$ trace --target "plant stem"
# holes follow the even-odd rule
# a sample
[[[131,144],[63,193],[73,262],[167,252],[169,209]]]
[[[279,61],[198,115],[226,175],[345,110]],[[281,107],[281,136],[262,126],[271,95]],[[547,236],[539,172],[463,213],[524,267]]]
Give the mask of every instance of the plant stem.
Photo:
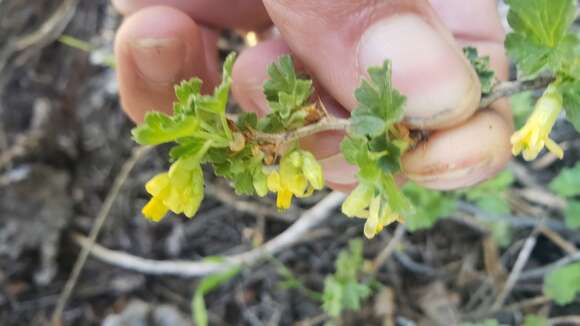
[[[541,89],[546,87],[550,84],[555,81],[555,77],[551,76],[541,76],[537,78],[532,80],[519,81],[503,82],[498,83],[493,89],[492,93],[481,98],[480,107],[484,108],[490,105],[501,98],[505,97],[509,97],[522,92]]]
[[[264,143],[281,144],[288,143],[325,131],[336,131],[340,130],[345,131],[349,129],[351,124],[350,119],[340,119],[327,117],[314,124],[308,125],[302,128],[287,132],[274,134],[258,132],[255,135],[255,139],[260,142]],[[516,94],[528,91],[541,89],[546,87],[550,84],[555,81],[555,77],[551,76],[540,76],[532,80],[500,82],[494,87],[491,93],[481,98],[480,104],[480,108],[485,108],[502,98],[512,96]]]
[[[257,132],[255,136],[257,141],[277,144],[287,143],[301,139],[311,135],[326,131],[339,130],[347,131],[351,124],[350,119],[325,118],[314,124],[308,125],[302,128],[287,132],[286,133],[272,134]]]

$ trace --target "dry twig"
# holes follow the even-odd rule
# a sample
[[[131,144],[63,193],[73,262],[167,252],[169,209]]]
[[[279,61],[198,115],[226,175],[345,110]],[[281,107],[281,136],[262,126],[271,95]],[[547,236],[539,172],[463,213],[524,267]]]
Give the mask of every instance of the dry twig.
[[[390,240],[384,249],[378,255],[373,262],[373,273],[376,273],[384,264],[391,255],[396,249],[403,239],[406,229],[403,224],[399,224],[396,229],[394,235]]]
[[[105,200],[92,227],[89,237],[85,238],[85,242],[83,248],[76,261],[70,276],[60,296],[52,316],[52,322],[53,326],[61,325],[62,314],[69,298],[72,293],[87,259],[91,249],[95,242],[121,189],[135,165],[150,149],[150,147],[138,147],[133,152],[132,156],[125,162],[115,180],[112,187]]]
[[[542,223],[540,223],[533,231],[530,235],[526,240],[522,249],[506,282],[504,287],[498,296],[495,302],[492,307],[492,311],[496,311],[500,309],[503,305],[508,296],[517,282],[523,269],[525,266],[536,244],[537,240],[537,236],[541,227]]]
[[[224,257],[222,262],[201,261],[197,262],[183,261],[163,261],[148,259],[109,249],[96,244],[90,249],[90,240],[86,237],[78,234],[74,235],[74,240],[84,248],[88,248],[95,257],[105,262],[115,266],[147,274],[158,275],[170,275],[182,277],[197,277],[219,272],[236,265],[251,265],[266,257],[273,255],[297,243],[309,231],[327,219],[336,208],[341,204],[345,197],[343,193],[333,192],[326,197],[316,205],[305,212],[297,221],[281,234],[260,247],[238,255]]]

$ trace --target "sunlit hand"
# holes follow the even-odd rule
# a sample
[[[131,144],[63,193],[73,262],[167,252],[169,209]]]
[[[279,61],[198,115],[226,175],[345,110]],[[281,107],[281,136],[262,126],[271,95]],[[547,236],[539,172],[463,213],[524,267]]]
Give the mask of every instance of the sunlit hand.
[[[263,114],[268,108],[262,90],[267,66],[282,54],[291,52],[316,81],[328,111],[344,118],[356,105],[353,93],[369,66],[380,65],[386,58],[393,61],[395,86],[407,97],[406,122],[412,126],[434,131],[428,140],[406,155],[403,162],[406,177],[431,188],[449,189],[471,185],[491,176],[503,167],[510,158],[509,138],[512,131],[511,115],[506,101],[498,101],[491,110],[477,111],[480,98],[480,86],[476,75],[462,54],[461,47],[469,45],[478,48],[481,54],[492,56],[492,66],[501,80],[507,77],[508,66],[503,47],[504,33],[497,13],[496,0],[392,0],[386,1],[364,0],[127,0],[113,0],[114,4],[127,17],[117,36],[116,48],[122,105],[133,120],[140,121],[146,111],[155,109],[170,112],[173,99],[173,85],[183,79],[198,76],[205,80],[207,91],[218,82],[217,29],[230,29],[264,31],[275,25],[280,33],[242,52],[234,67],[233,94],[243,109]],[[340,132],[327,132],[305,140],[303,144],[321,160],[328,184],[335,189],[348,190],[354,185],[355,168],[347,164],[339,154]]]

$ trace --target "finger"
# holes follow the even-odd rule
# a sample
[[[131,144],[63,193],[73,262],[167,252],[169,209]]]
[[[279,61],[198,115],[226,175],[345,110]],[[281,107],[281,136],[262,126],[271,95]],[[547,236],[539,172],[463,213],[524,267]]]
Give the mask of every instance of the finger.
[[[118,63],[118,77],[122,106],[133,120],[140,121],[146,112],[152,110],[170,112],[174,96],[174,85],[184,79],[193,76],[199,76],[203,79],[211,81],[216,79],[217,71],[209,70],[204,49],[203,33],[191,18],[179,11],[168,7],[151,7],[142,10],[127,18],[119,30],[116,38],[115,49],[116,59]],[[206,89],[211,88],[210,82],[203,85]]]
[[[434,132],[425,143],[420,144],[417,148],[407,153],[403,158],[404,173],[409,179],[429,188],[445,190],[473,185],[492,176],[504,167],[511,158],[509,138],[511,134],[511,126],[498,112],[491,110],[486,110],[479,112],[464,124],[452,128],[447,130]]]
[[[261,0],[113,0],[113,3],[118,10],[125,15],[133,14],[143,8],[150,6],[163,5],[173,7],[186,13],[192,17],[195,21],[205,25],[221,28],[236,28],[252,30],[261,30],[267,27],[271,24],[270,20],[262,4]]]
[[[393,76],[395,87],[407,96],[406,122],[415,127],[432,129],[451,126],[466,120],[476,109],[480,99],[480,87],[475,73],[448,31],[443,25],[427,1],[423,0],[361,1],[339,0],[312,1],[304,0],[264,0],[266,8],[292,50],[314,74],[331,94],[345,107],[351,110],[357,105],[353,93],[369,67],[381,65],[386,58],[393,62]]]

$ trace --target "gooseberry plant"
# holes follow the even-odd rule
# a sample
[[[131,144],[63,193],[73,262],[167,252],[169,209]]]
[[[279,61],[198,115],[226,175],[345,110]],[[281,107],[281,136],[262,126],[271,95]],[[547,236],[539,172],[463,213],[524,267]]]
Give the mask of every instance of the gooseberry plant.
[[[172,164],[168,171],[153,177],[146,185],[146,191],[153,196],[143,209],[143,214],[152,221],[159,221],[170,211],[193,218],[204,196],[203,163],[211,166],[215,174],[230,181],[237,194],[265,196],[270,192],[277,193],[277,206],[281,209],[289,208],[294,197],[306,197],[325,186],[323,169],[313,154],[300,147],[300,139],[323,131],[344,130],[346,135],[341,145],[341,152],[349,163],[358,167],[358,185],[341,206],[345,216],[366,219],[364,235],[371,239],[387,225],[395,221],[402,222],[417,212],[409,199],[396,183],[395,176],[404,172],[400,158],[420,142],[414,135],[423,133],[410,130],[404,119],[405,97],[393,87],[391,63],[387,60],[382,66],[369,68],[368,75],[354,94],[358,104],[349,119],[338,119],[328,115],[322,102],[316,97],[312,80],[296,72],[290,56],[282,56],[268,68],[269,78],[262,89],[272,111],[261,118],[252,113],[243,113],[235,120],[227,114],[232,68],[235,58],[233,53],[224,61],[222,82],[211,95],[203,95],[201,91],[202,81],[196,77],[175,87],[176,99],[171,116],[157,111],[148,113],[143,123],[133,130],[134,140],[144,145],[174,144],[169,153]],[[526,90],[546,88],[524,126],[512,135],[513,155],[523,154],[525,160],[534,160],[544,147],[562,159],[564,151],[548,136],[562,110],[566,108],[566,118],[580,131],[580,35],[571,29],[577,13],[574,0],[506,0],[510,7],[508,21],[513,30],[506,38],[506,49],[518,68],[518,87],[502,88],[489,66],[489,58],[480,57],[474,48],[466,48],[465,54],[479,75],[482,87],[482,103],[486,106],[498,98]]]

